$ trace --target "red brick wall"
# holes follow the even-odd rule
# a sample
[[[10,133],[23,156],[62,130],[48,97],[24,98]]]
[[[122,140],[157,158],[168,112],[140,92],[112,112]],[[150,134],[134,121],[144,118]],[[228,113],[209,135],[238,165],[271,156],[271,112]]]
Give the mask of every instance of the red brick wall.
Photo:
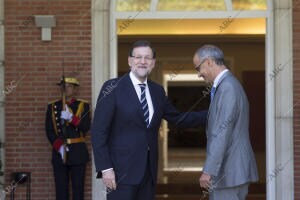
[[[5,77],[6,93],[5,107],[6,117],[5,124],[6,144],[5,148],[6,154],[6,166],[5,174],[7,187],[11,182],[10,173],[18,171],[28,171],[32,173],[31,188],[31,195],[32,199],[40,200],[53,199],[55,194],[51,160],[51,147],[46,138],[44,127],[47,102],[59,98],[59,90],[55,83],[59,80],[62,73],[62,64],[64,58],[65,75],[75,75],[81,83],[81,89],[79,97],[91,101],[91,33],[90,0],[5,0]],[[36,27],[33,19],[33,15],[55,15],[57,24],[52,30],[52,41],[48,42],[41,41],[41,29]],[[87,169],[85,196],[87,200],[91,198],[91,161]],[[25,185],[18,186],[15,194],[17,199],[25,199]]]
[[[298,104],[299,104],[300,84],[300,28],[299,30],[300,24],[300,4],[299,0],[293,0],[293,70],[294,92],[294,146],[294,188],[295,200],[300,200],[300,108]]]

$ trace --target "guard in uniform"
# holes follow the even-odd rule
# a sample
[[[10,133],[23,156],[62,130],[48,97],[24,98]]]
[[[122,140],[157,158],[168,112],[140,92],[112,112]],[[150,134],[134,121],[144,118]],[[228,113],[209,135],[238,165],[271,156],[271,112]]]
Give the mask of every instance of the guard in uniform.
[[[84,184],[86,165],[89,160],[89,156],[86,144],[85,143],[85,134],[89,131],[91,118],[90,115],[90,106],[86,101],[79,99],[75,99],[74,96],[78,88],[79,84],[78,80],[74,78],[64,78],[65,82],[61,81],[58,85],[64,84],[65,99],[65,105],[63,105],[64,100],[60,99],[55,101],[49,102],[46,115],[46,135],[53,148],[52,155],[52,161],[55,179],[56,195],[56,200],[69,200],[69,180],[71,177],[72,187],[72,192],[73,200],[84,200]]]

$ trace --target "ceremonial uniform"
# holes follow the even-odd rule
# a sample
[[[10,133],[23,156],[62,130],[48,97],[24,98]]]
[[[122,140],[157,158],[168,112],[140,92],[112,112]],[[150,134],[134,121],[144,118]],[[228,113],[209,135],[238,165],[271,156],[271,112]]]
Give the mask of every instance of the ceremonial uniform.
[[[53,147],[52,156],[52,160],[56,189],[56,200],[69,200],[69,177],[71,177],[72,187],[72,192],[73,200],[84,200],[84,183],[86,164],[89,160],[89,156],[86,144],[85,143],[85,136],[90,127],[90,110],[89,105],[86,101],[78,99],[72,99],[68,102],[66,102],[68,112],[72,113],[72,117],[70,121],[62,120],[61,115],[63,106],[62,100],[57,100],[49,103],[48,105],[46,117],[46,134],[49,141]],[[63,145],[66,145],[66,161],[64,164],[60,150]]]

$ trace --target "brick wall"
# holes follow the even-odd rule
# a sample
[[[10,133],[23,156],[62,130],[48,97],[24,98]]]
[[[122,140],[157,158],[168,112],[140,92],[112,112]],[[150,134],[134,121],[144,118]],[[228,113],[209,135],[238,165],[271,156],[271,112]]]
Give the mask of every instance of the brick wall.
[[[76,76],[81,83],[80,92],[79,97],[91,101],[91,33],[90,0],[5,0],[5,76],[6,96],[5,105],[6,119],[5,124],[6,144],[5,148],[6,152],[6,166],[5,174],[7,187],[11,182],[10,172],[23,171],[28,171],[32,173],[31,188],[31,197],[36,200],[53,199],[55,194],[51,160],[51,147],[46,138],[44,126],[45,126],[45,114],[47,102],[59,98],[59,90],[55,83],[59,80],[62,73],[62,65],[64,59],[65,74]],[[56,27],[52,29],[52,41],[48,42],[41,41],[41,29],[36,27],[34,23],[33,15],[56,15]],[[87,200],[91,198],[91,161],[87,169],[85,196]],[[25,199],[25,186],[19,185],[15,193],[17,199]]]
[[[295,105],[299,103],[300,85],[300,28],[299,30],[300,22],[300,5],[298,1],[293,1],[293,68],[294,96],[294,151],[294,188],[295,200],[300,200],[300,107]]]

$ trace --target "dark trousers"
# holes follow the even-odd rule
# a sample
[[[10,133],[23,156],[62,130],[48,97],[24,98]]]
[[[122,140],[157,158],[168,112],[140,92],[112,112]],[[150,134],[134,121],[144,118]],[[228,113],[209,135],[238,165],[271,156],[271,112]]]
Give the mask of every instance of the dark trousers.
[[[65,165],[61,162],[53,162],[53,166],[55,182],[56,194],[56,200],[69,200],[69,177],[71,177],[72,187],[72,192],[73,200],[84,200],[84,181],[86,168],[86,164],[80,165],[75,165],[71,166]]]
[[[155,189],[156,183],[153,183],[153,180],[151,176],[149,158],[149,154],[148,156],[148,161],[147,165],[143,179],[141,183],[137,185],[132,185],[118,184],[116,190],[107,192],[107,200],[154,200],[155,198]]]

